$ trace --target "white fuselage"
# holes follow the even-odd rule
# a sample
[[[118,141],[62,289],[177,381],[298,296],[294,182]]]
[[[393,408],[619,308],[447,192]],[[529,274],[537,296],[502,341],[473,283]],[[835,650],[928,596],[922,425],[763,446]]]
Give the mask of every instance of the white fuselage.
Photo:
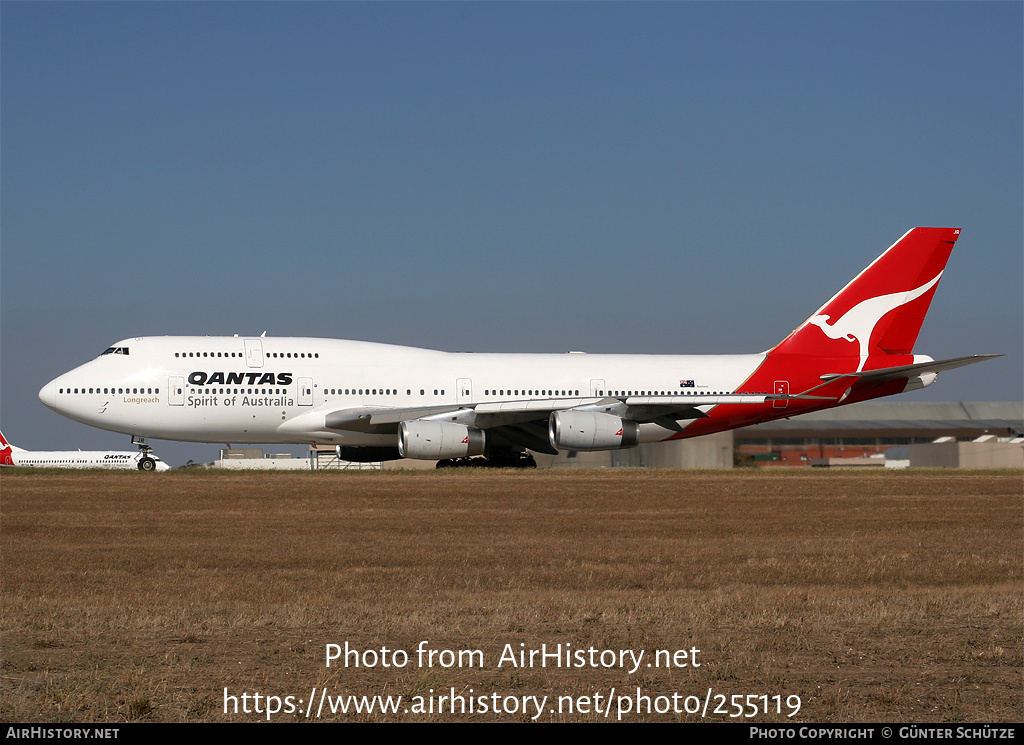
[[[143,455],[139,452],[117,451],[35,451],[13,450],[10,454],[10,462],[1,465],[21,467],[62,468],[94,468],[139,470],[139,462]],[[169,470],[169,466],[154,456],[150,455],[156,462],[155,471]]]
[[[40,392],[40,400],[63,415],[92,426],[142,437],[198,442],[339,444],[361,446],[393,446],[395,435],[326,428],[325,415],[345,410],[420,409],[492,405],[498,410],[506,403],[563,401],[583,403],[608,396],[657,398],[685,393],[713,395],[735,391],[764,360],[764,355],[711,356],[451,353],[375,343],[306,338],[178,337],[142,337],[121,341],[103,355],[49,382]],[[641,441],[656,441],[678,434],[653,423],[641,427]]]

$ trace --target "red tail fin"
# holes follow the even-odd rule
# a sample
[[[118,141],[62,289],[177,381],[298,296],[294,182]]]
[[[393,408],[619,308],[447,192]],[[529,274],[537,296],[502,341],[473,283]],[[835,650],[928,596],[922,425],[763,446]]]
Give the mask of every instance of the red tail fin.
[[[859,357],[858,371],[862,369],[870,356],[910,354],[944,268],[960,230],[951,228],[914,228],[908,232],[783,341],[772,350],[772,354],[789,354],[819,357]]]
[[[0,465],[13,465],[12,451],[12,447],[4,437],[1,431],[0,434]]]

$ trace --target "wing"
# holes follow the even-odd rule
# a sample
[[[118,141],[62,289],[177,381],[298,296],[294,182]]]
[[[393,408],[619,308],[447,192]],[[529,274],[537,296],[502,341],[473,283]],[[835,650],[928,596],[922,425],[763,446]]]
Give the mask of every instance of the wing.
[[[397,434],[402,423],[412,421],[450,422],[487,431],[489,442],[524,447],[537,452],[558,454],[549,441],[548,422],[552,412],[567,411],[609,414],[638,423],[653,423],[674,431],[682,431],[681,421],[708,417],[706,410],[718,405],[741,404],[757,404],[780,399],[807,399],[832,398],[807,393],[795,395],[705,394],[696,393],[687,395],[575,398],[532,400],[515,400],[459,405],[399,408],[350,408],[330,412],[325,415],[325,427],[329,429],[382,435]]]

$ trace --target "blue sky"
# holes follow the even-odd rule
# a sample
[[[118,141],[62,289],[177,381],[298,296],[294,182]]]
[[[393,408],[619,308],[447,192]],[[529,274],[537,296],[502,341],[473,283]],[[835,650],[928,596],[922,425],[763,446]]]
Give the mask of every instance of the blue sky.
[[[940,224],[964,229],[915,350],[938,358],[996,351],[1003,359],[945,374],[939,383],[902,400],[1020,400],[1022,396],[1024,66],[1021,3],[4,3],[0,15],[0,427],[26,448],[127,447],[127,438],[67,422],[37,402],[38,387],[125,337],[168,334],[256,334],[353,338],[454,350],[724,353],[761,351],[778,341],[910,227]],[[158,444],[171,463],[214,457],[216,446]]]

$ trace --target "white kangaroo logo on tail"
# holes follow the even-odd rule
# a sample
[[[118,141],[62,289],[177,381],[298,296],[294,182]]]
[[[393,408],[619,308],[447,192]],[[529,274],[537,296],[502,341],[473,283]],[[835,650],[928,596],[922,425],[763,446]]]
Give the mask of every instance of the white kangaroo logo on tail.
[[[826,314],[814,315],[808,322],[817,326],[831,339],[844,339],[848,341],[858,341],[860,361],[857,371],[861,371],[867,359],[869,341],[876,325],[887,313],[920,297],[935,285],[942,275],[941,270],[935,278],[918,288],[905,292],[899,292],[870,298],[855,305],[833,323],[828,323],[830,316]]]

